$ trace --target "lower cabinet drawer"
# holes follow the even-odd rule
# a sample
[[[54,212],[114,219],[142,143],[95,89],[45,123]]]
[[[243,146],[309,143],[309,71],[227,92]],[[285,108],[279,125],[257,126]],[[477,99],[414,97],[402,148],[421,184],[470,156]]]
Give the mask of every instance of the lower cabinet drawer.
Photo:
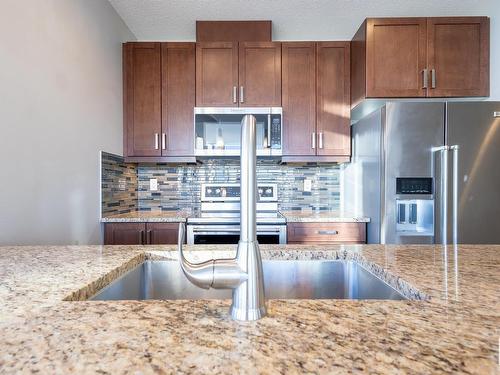
[[[287,223],[287,242],[291,244],[310,243],[366,243],[366,223]]]

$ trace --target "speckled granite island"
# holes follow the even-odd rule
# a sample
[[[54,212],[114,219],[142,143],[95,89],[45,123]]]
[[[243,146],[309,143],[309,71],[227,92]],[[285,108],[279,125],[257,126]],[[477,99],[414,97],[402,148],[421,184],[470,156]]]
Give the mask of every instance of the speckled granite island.
[[[176,259],[175,247],[168,246],[0,247],[0,373],[160,373],[355,373],[366,372],[377,374],[398,373],[432,374],[450,373],[499,374],[498,355],[500,319],[500,246],[376,246],[364,245],[342,246],[276,246],[262,246],[263,259],[352,259],[359,262],[406,295],[420,300],[395,301],[309,300],[269,300],[269,317],[255,322],[234,322],[228,318],[229,301],[204,300],[192,301],[84,301],[87,297],[122,273],[150,257]],[[231,247],[200,247],[187,247],[187,256],[196,259],[232,254]]]

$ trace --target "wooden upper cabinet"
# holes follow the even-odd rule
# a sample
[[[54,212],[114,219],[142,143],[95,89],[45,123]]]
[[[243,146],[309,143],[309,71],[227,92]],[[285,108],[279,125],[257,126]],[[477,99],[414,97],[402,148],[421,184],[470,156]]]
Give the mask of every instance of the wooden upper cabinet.
[[[263,41],[272,42],[272,21],[246,20],[248,21],[196,21],[196,42],[231,42],[254,41]]]
[[[317,55],[316,62],[317,66],[316,87],[317,115],[316,115],[318,139],[317,146],[317,156],[350,156],[350,60],[350,42],[322,42],[317,44]]]
[[[316,124],[316,43],[312,42],[288,42],[282,44],[282,95],[283,117],[283,155],[315,155],[315,150],[312,145]]]
[[[428,44],[428,67],[431,74],[429,96],[436,97],[489,96],[489,19],[485,17],[452,17],[450,18],[429,18],[427,22]]]
[[[241,42],[239,45],[239,100],[240,106],[281,106],[281,43],[269,42]]]
[[[348,161],[350,156],[350,42],[287,42],[282,44],[282,69],[283,81],[282,85],[283,125],[284,140],[283,145],[283,161],[293,162],[316,161],[333,162]]]
[[[193,114],[195,103],[195,43],[162,43],[162,128],[161,147],[163,156],[190,156],[194,155],[194,141]]]
[[[396,18],[366,19],[351,41],[351,106],[354,107],[366,98],[462,97],[489,96],[489,17],[451,17],[449,18]]]
[[[425,97],[426,93],[423,84],[423,72],[426,67],[426,18],[386,18],[382,19],[368,19],[366,27],[366,97]]]
[[[123,50],[124,92],[124,156],[160,156],[161,110],[161,68],[160,64],[161,58],[160,43],[125,43]]]
[[[196,106],[238,106],[237,99],[238,75],[238,43],[226,42],[196,43]]]

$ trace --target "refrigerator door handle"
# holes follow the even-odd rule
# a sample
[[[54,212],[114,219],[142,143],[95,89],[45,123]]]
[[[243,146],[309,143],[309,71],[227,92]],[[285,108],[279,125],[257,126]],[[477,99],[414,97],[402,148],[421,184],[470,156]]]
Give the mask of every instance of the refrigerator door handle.
[[[434,152],[439,152],[440,156],[440,199],[439,207],[440,217],[440,224],[435,227],[439,227],[441,232],[441,239],[435,238],[436,243],[446,244],[448,240],[447,235],[447,231],[448,219],[447,215],[448,211],[448,152],[450,148],[449,146],[441,146],[437,147],[433,147],[432,150]]]
[[[459,149],[459,145],[454,145],[449,147],[450,150],[453,151],[453,156],[452,177],[453,181],[452,182],[452,200],[453,198],[452,207],[452,232],[453,244],[458,244],[458,165]]]

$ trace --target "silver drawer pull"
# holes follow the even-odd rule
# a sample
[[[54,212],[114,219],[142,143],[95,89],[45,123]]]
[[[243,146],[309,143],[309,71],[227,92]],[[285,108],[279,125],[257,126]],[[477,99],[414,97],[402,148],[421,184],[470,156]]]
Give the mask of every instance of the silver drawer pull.
[[[159,134],[157,133],[154,134],[155,142],[155,149],[158,150],[159,148]]]
[[[318,231],[318,234],[323,235],[337,235],[338,233],[338,231],[334,230],[322,230]]]

